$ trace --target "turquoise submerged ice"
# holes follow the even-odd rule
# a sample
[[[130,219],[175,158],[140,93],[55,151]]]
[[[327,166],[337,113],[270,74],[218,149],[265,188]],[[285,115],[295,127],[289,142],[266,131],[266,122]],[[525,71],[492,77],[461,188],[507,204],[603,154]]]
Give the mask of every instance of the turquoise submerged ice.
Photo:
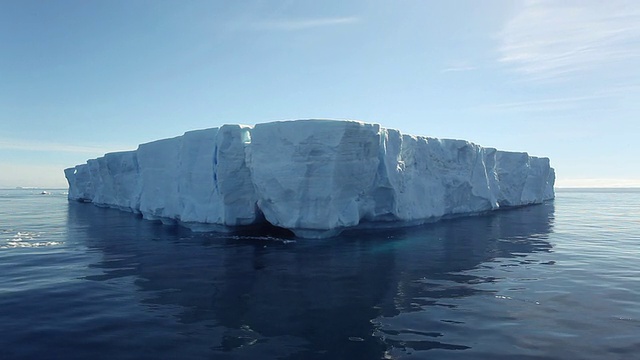
[[[193,229],[223,229],[265,221],[292,231],[298,236],[317,238],[332,236],[347,228],[379,225],[391,226],[422,223],[448,216],[480,213],[501,208],[534,204],[554,198],[555,173],[548,159],[530,156],[526,153],[501,151],[480,146],[463,140],[440,139],[402,134],[396,130],[357,121],[299,120],[265,123],[253,126],[237,125],[188,132],[181,136],[140,145],[136,151],[112,153],[65,170],[69,186],[69,199],[94,203],[142,214],[144,218],[180,223]]]

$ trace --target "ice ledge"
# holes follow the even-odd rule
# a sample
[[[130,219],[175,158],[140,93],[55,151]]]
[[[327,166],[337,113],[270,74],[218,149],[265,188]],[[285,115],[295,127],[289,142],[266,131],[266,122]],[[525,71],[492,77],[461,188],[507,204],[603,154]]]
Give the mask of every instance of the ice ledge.
[[[143,218],[184,225],[196,230],[227,230],[239,226],[267,222],[293,231],[298,237],[317,238],[335,236],[345,229],[375,226],[403,226],[433,221],[445,217],[480,213],[501,208],[536,204],[553,198],[555,175],[548,158],[537,158],[521,152],[507,152],[481,146],[462,140],[440,139],[402,134],[396,130],[356,121],[314,120],[267,122],[256,126],[232,125],[188,132],[181,136],[140,145],[136,151],[112,153],[65,170],[69,186],[69,198],[142,214]]]

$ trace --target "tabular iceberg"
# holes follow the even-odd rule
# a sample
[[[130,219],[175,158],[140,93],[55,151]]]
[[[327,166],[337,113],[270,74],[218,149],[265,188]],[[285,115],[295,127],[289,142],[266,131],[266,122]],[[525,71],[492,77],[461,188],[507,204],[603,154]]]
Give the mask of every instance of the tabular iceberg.
[[[253,126],[233,125],[188,132],[181,136],[140,145],[136,151],[111,153],[64,170],[69,186],[69,199],[141,213],[144,218],[182,224],[195,230],[219,230],[266,221],[276,226],[292,230],[298,237],[317,238],[333,236],[348,228],[374,226],[400,226],[427,222],[450,216],[480,213],[500,208],[535,204],[554,198],[555,173],[548,159],[530,156],[526,153],[501,151],[480,146],[463,140],[440,139],[402,134],[398,131],[356,121],[299,120],[264,123]]]

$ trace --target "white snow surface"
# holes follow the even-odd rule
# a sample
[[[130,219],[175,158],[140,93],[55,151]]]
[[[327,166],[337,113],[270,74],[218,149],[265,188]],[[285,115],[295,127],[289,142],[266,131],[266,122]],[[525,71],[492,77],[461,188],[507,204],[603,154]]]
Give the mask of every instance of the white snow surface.
[[[536,204],[554,198],[555,173],[548,159],[530,156],[526,153],[501,151],[483,147],[463,140],[441,139],[408,135],[373,124],[351,121],[323,120],[297,120],[265,123],[253,126],[227,125],[216,128],[188,132],[181,136],[142,144],[134,151],[112,153],[65,170],[69,186],[69,199],[140,213],[144,218],[185,225],[195,230],[227,230],[233,227],[267,221],[273,225],[292,230],[298,237],[317,238],[333,236],[348,228],[376,226],[402,226],[434,221],[445,217],[480,213],[501,208]]]

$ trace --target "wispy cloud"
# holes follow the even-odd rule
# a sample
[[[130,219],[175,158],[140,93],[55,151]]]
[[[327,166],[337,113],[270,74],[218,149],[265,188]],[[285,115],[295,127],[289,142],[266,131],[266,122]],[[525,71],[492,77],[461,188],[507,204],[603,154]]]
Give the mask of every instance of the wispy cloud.
[[[505,111],[516,111],[520,112],[524,111],[533,112],[543,112],[550,111],[569,110],[582,107],[587,103],[597,99],[604,99],[607,95],[597,94],[596,95],[563,97],[555,98],[540,99],[528,101],[510,102],[483,106],[486,108]]]
[[[44,142],[28,141],[9,139],[0,139],[0,149],[27,151],[61,152],[70,153],[93,154],[102,154],[126,148],[127,147],[115,146],[103,146],[105,147],[91,146],[71,145],[62,143]]]
[[[450,67],[446,68],[441,71],[442,73],[453,72],[460,72],[471,71],[477,69],[476,67],[470,66],[458,66],[456,67]]]
[[[351,16],[347,17],[335,17],[315,18],[293,19],[283,19],[259,21],[254,24],[255,28],[263,30],[275,30],[290,31],[332,26],[347,25],[358,23],[361,19],[355,16]]]
[[[454,61],[445,65],[445,68],[441,70],[442,73],[455,72],[463,72],[475,70],[477,69],[477,67],[467,61]]]
[[[542,0],[527,2],[521,11],[507,23],[499,35],[499,61],[512,68],[533,78],[548,79],[560,79],[583,72],[604,69],[609,70],[613,67],[624,62],[640,58],[640,8],[635,0],[622,0],[600,1],[587,0],[569,1]]]
[[[618,101],[628,95],[634,96],[640,92],[640,85],[627,85],[614,86],[589,91],[587,96],[584,91],[572,96],[564,96],[540,98],[533,100],[517,101],[489,104],[482,105],[478,108],[485,110],[507,111],[530,112],[553,112],[566,110],[587,109],[595,107],[602,109],[604,107],[609,106],[612,101]]]

